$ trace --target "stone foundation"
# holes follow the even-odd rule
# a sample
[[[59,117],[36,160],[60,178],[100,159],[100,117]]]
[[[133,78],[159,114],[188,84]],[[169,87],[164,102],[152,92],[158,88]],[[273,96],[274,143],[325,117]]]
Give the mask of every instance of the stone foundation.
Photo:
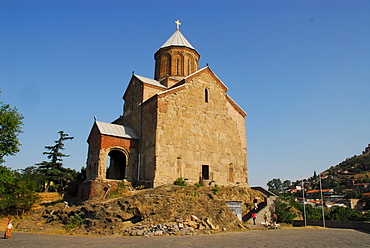
[[[100,200],[105,198],[109,193],[109,192],[113,192],[117,191],[118,185],[119,183],[123,183],[125,185],[129,187],[131,187],[131,183],[129,182],[125,182],[121,180],[106,180],[102,181],[98,180],[89,180],[91,181],[86,181],[79,185],[78,192],[78,196],[79,200],[83,201],[88,200]]]

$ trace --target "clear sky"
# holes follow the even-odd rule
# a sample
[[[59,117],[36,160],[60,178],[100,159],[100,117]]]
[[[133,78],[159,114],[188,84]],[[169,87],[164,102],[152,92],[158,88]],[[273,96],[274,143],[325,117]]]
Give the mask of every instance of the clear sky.
[[[205,1],[139,1],[68,1],[0,0],[0,80],[1,100],[17,107],[20,113],[25,116],[20,152],[15,157],[6,157],[6,165],[14,169],[24,168],[47,159],[42,154],[45,145],[53,145],[58,138],[58,131],[62,130],[76,138],[65,143],[65,153],[72,155],[64,160],[65,167],[79,169],[86,164],[88,146],[86,141],[96,115],[99,121],[110,122],[122,114],[123,104],[122,97],[133,71],[138,75],[154,78],[154,54],[159,48],[175,31],[175,20],[181,20],[181,32],[201,55],[200,68],[208,63],[211,69],[229,88],[228,94],[247,112],[248,171],[250,185],[266,186],[266,182],[274,178],[295,180],[312,176],[313,171],[320,172],[356,154],[360,154],[370,141],[370,1],[266,1],[262,0],[250,1],[213,0]]]

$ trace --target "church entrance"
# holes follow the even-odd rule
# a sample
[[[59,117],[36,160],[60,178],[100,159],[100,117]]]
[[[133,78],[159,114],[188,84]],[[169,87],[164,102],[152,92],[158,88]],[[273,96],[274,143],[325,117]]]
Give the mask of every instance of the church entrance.
[[[207,180],[211,179],[209,177],[209,165],[202,165],[202,178],[203,180]]]
[[[199,182],[202,186],[206,186],[210,185],[211,182],[210,179],[209,165],[202,165],[200,175],[200,182]]]
[[[126,156],[125,155],[122,151],[118,150],[113,150],[108,153],[107,160],[107,164],[106,179],[110,179],[121,180],[125,179],[126,160]]]

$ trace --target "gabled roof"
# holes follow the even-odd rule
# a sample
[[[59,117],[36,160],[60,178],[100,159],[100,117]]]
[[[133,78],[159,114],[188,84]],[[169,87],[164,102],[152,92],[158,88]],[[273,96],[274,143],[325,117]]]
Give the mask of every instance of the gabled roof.
[[[146,84],[162,88],[167,89],[167,87],[163,85],[159,82],[156,80],[141,76],[134,74],[133,74],[130,80],[129,84],[126,89],[125,94],[124,92],[123,99],[124,99],[130,86],[132,83],[134,78],[135,78],[141,82]]]
[[[132,128],[120,125],[96,121],[95,123],[100,133],[106,135],[112,136],[125,138],[132,139],[139,139],[139,137]]]
[[[204,71],[208,71],[212,77],[216,80],[225,91],[226,93],[228,90],[227,86],[218,78],[218,76],[210,69],[211,68],[207,66],[203,68],[198,70],[191,74],[185,77],[183,80],[186,80],[197,75],[198,74],[202,73]]]
[[[179,30],[176,30],[172,36],[159,48],[161,48],[173,46],[182,46],[190,48],[195,50],[195,49],[190,43],[182,34]]]
[[[163,88],[167,88],[167,87],[163,85],[159,82],[156,80],[141,76],[134,74],[135,77],[144,83],[145,83],[159,87]]]
[[[226,93],[226,97],[229,103],[244,117],[248,115],[247,114],[233,99],[227,94]]]
[[[177,91],[182,89],[186,83],[186,80],[188,80],[192,77],[196,76],[196,75],[206,71],[208,71],[210,74],[216,81],[225,91],[227,101],[244,117],[248,114],[226,93],[228,90],[227,86],[217,77],[211,69],[207,66],[189,75],[182,80],[178,83],[174,85],[170,88],[165,91],[161,92],[156,95],[161,96],[163,96]]]

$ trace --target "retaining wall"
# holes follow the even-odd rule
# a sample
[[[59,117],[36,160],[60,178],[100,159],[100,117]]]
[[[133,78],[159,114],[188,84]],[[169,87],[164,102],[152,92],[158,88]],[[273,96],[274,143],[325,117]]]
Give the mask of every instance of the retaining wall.
[[[362,229],[370,232],[370,222],[360,221],[325,221],[325,227],[334,228],[341,228],[358,229]],[[323,221],[321,220],[307,220],[307,226],[323,226]],[[300,227],[305,225],[304,220],[294,220],[293,222],[293,226],[296,227]]]

